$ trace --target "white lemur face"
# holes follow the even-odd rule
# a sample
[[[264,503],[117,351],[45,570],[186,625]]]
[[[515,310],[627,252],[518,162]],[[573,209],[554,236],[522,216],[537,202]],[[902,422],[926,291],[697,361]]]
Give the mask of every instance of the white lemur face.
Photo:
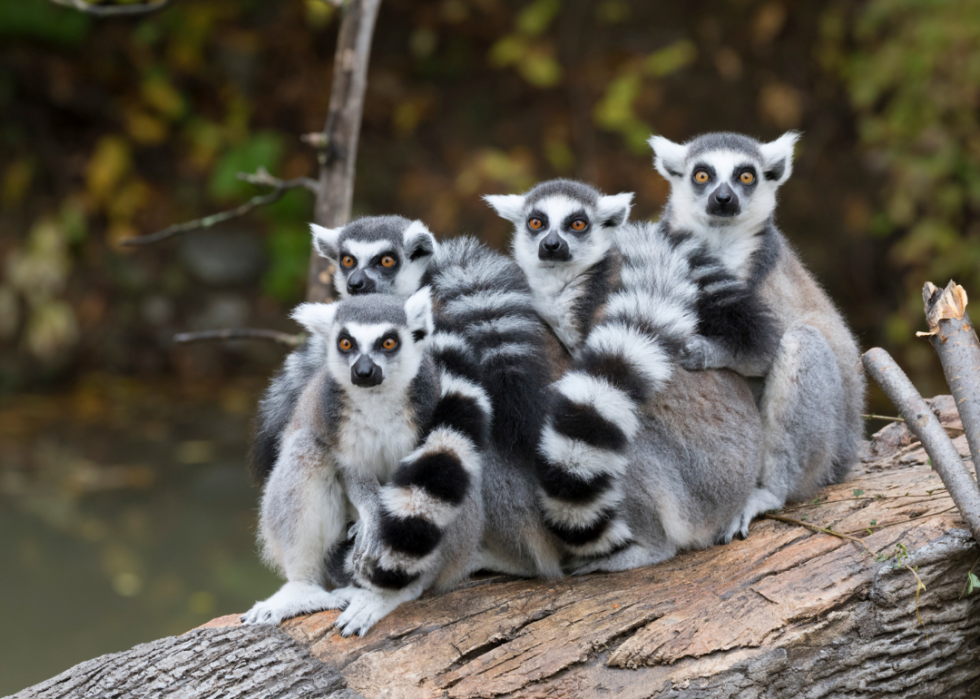
[[[705,228],[729,228],[755,231],[765,223],[775,210],[777,189],[791,176],[793,149],[800,134],[788,132],[774,142],[764,144],[740,134],[714,133],[703,135],[683,145],[672,142],[661,136],[652,136],[649,142],[655,153],[655,167],[671,184],[670,206],[675,226],[697,230]]]
[[[432,301],[429,287],[424,287],[404,301],[395,297],[379,295],[360,296],[330,304],[305,303],[298,306],[291,316],[306,327],[308,331],[323,336],[328,347],[327,366],[333,379],[347,392],[375,388],[384,384],[384,390],[405,390],[418,373],[428,340],[433,330]]]
[[[566,180],[552,180],[538,185],[525,195],[500,195],[483,197],[500,215],[515,225],[513,243],[515,258],[530,279],[536,269],[554,270],[566,268],[581,271],[593,266],[605,256],[611,246],[614,231],[627,220],[633,196],[631,192],[606,197],[590,186]]]
[[[311,223],[315,247],[319,254],[335,263],[334,285],[342,298],[365,294],[377,293],[407,297],[419,289],[422,278],[435,251],[436,241],[424,224],[397,216],[362,217],[339,229],[328,229]]]

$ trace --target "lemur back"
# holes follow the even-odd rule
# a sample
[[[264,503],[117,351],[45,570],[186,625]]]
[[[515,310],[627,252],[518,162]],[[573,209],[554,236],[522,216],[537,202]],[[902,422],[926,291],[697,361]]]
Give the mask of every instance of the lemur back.
[[[671,184],[671,196],[660,222],[663,229],[686,245],[694,239],[766,305],[773,330],[754,334],[757,343],[732,340],[740,330],[731,323],[712,338],[697,337],[685,348],[684,364],[692,369],[730,367],[747,376],[766,377],[760,405],[767,428],[767,466],[775,500],[808,498],[823,484],[842,481],[855,461],[863,433],[864,377],[860,368],[858,344],[840,313],[800,260],[774,222],[776,193],[792,172],[793,147],[799,135],[789,132],[774,142],[763,143],[735,133],[706,134],[682,145],[658,136],[651,138],[656,168]],[[700,311],[724,320],[725,304],[704,298]]]
[[[679,370],[673,357],[695,328],[696,286],[689,277],[686,259],[666,238],[651,238],[646,228],[624,226],[631,195],[604,197],[587,185],[565,181],[540,184],[527,194],[486,198],[497,212],[515,224],[514,253],[532,286],[536,303],[573,359],[570,368],[555,384],[555,396],[543,436],[539,469],[546,518],[573,555],[573,571],[628,568],[670,558],[679,547],[703,546],[730,535],[734,521],[741,530],[739,500],[749,498],[755,478],[758,418],[746,383],[738,376],[700,378]],[[719,428],[749,437],[729,454],[731,470],[721,480],[712,468],[711,440],[690,444],[682,432],[673,441],[656,438],[662,432],[675,434],[670,424],[678,405],[667,399],[672,385],[702,384],[726,385],[726,400],[704,406],[705,424],[692,414],[693,431],[730,444],[733,440]],[[687,477],[717,486],[728,497],[726,507],[701,510]]]
[[[427,346],[439,343],[439,332],[433,333],[430,292],[427,287],[404,302],[391,296],[360,297],[335,304],[304,304],[293,314],[319,342],[325,360],[302,389],[280,441],[278,458],[264,486],[260,522],[260,538],[266,560],[288,578],[283,589],[242,617],[248,623],[275,623],[287,616],[327,608],[347,608],[336,623],[344,633],[363,632],[399,604],[430,587],[448,588],[478,565],[476,552],[482,527],[481,461],[489,429],[489,402],[484,391],[470,379],[480,372],[470,348],[462,346],[452,368],[444,364]],[[330,594],[321,587],[326,583],[345,584],[351,578],[355,585]],[[347,540],[348,524],[356,521],[353,547]]]

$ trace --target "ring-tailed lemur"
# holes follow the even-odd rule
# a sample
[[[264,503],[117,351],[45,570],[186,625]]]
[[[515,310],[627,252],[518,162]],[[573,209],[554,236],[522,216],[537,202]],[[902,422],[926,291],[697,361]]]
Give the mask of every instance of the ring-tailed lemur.
[[[704,246],[723,267],[711,262],[702,267],[705,294],[700,309],[716,319],[715,331],[690,338],[681,361],[689,369],[729,367],[749,377],[765,377],[759,404],[766,430],[766,470],[761,481],[763,508],[781,507],[787,500],[807,499],[824,484],[842,481],[855,461],[863,430],[864,378],[860,368],[858,345],[841,314],[807,270],[774,223],[777,190],[791,175],[796,132],[788,132],[774,142],[764,143],[740,134],[712,132],[681,145],[656,135],[649,140],[655,154],[655,167],[671,184],[671,196],[661,219],[661,229],[683,248],[696,243]],[[712,285],[713,275],[720,270],[735,277],[767,306],[773,320],[773,331],[748,334],[725,318],[730,289],[738,289],[738,285]]]
[[[743,378],[721,372],[697,375],[677,370],[675,355],[696,327],[695,303],[698,289],[689,276],[686,257],[664,238],[650,236],[647,227],[623,227],[633,195],[603,196],[590,186],[561,179],[540,184],[525,195],[488,196],[486,201],[515,226],[514,255],[530,281],[537,309],[575,360],[555,386],[555,399],[541,440],[539,474],[546,520],[574,555],[573,572],[630,568],[670,558],[678,549],[709,545],[744,528],[739,516],[758,475],[759,419],[748,386]]]
[[[432,350],[440,361],[452,366],[460,347],[471,347],[479,360],[481,380],[493,407],[491,437],[483,456],[483,495],[486,516],[483,543],[483,568],[516,575],[553,577],[561,575],[561,545],[542,523],[537,500],[534,461],[546,407],[546,388],[550,382],[548,360],[544,353],[548,331],[535,312],[526,279],[513,260],[490,250],[473,238],[459,238],[438,244],[422,223],[393,216],[362,218],[338,230],[312,226],[317,252],[336,263],[335,286],[343,298],[360,295],[363,287],[349,283],[368,264],[380,265],[375,288],[389,294],[406,295],[422,283],[431,284],[435,299],[437,328],[448,340]],[[315,335],[289,356],[261,401],[251,461],[253,476],[263,482],[278,451],[279,442],[300,393],[325,356],[324,343]]]
[[[346,608],[335,623],[343,634],[364,633],[391,610],[430,587],[447,589],[477,566],[482,517],[480,452],[487,438],[490,407],[485,393],[473,378],[480,371],[467,347],[458,347],[456,362],[447,367],[426,347],[446,342],[433,329],[430,289],[424,288],[405,301],[387,296],[360,297],[333,304],[302,304],[293,314],[326,349],[320,369],[306,382],[283,434],[279,456],[264,486],[259,533],[265,560],[284,575],[288,582],[275,594],[242,616],[245,623],[277,623],[286,617],[327,608]],[[356,521],[356,544],[350,553],[344,549],[349,522]],[[324,583],[345,584],[349,575],[355,584],[329,593],[323,587]],[[337,554],[347,563],[337,572]]]

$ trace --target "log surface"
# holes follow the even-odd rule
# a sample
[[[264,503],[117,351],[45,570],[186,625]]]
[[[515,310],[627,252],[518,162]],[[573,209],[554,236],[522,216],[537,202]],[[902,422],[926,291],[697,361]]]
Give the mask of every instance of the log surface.
[[[967,573],[980,559],[980,548],[970,536],[922,448],[900,422],[879,431],[847,483],[825,489],[818,500],[784,509],[782,515],[861,538],[872,551],[888,556],[902,544],[926,588],[917,600],[924,627],[916,620],[916,576],[893,557],[877,561],[858,544],[800,526],[769,520],[756,521],[747,540],[681,555],[663,564],[629,572],[547,581],[483,578],[451,593],[404,605],[361,638],[343,639],[330,627],[338,612],[324,612],[284,622],[278,629],[241,627],[235,615],[223,617],[189,633],[83,663],[57,677],[15,695],[17,699],[68,697],[229,696],[365,698],[488,697],[795,697],[980,697],[980,592],[965,596]],[[951,435],[963,434],[949,397],[931,403]],[[970,453],[964,436],[953,441],[962,456]]]

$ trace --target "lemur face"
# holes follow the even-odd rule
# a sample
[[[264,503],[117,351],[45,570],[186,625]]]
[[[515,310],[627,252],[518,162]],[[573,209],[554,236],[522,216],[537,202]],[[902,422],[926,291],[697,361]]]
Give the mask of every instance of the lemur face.
[[[406,297],[418,290],[422,279],[435,250],[435,239],[423,223],[396,216],[380,216],[359,218],[340,229],[329,229],[311,224],[315,247],[320,255],[331,260],[335,265],[334,284],[341,298],[376,293]]]
[[[333,379],[344,389],[371,389],[385,384],[386,390],[405,390],[418,372],[426,345],[433,328],[432,305],[429,287],[425,287],[404,301],[392,296],[361,296],[330,304],[303,303],[293,311],[293,317],[311,332],[323,336],[328,347],[327,366]]]
[[[525,195],[486,196],[486,200],[502,217],[511,221],[515,227],[513,243],[516,260],[527,273],[532,268],[558,268],[567,266],[581,269],[593,266],[606,254],[611,244],[614,231],[627,220],[633,195],[628,193],[605,197],[589,185],[565,180],[554,180],[540,184]]]
[[[773,213],[776,203],[776,192],[791,174],[793,150],[798,134],[789,132],[776,141],[764,144],[742,135],[726,133],[714,133],[701,136],[682,146],[657,135],[648,141],[655,151],[655,167],[671,184],[671,212],[684,227],[698,226],[716,228],[729,226],[742,228],[761,226]]]

